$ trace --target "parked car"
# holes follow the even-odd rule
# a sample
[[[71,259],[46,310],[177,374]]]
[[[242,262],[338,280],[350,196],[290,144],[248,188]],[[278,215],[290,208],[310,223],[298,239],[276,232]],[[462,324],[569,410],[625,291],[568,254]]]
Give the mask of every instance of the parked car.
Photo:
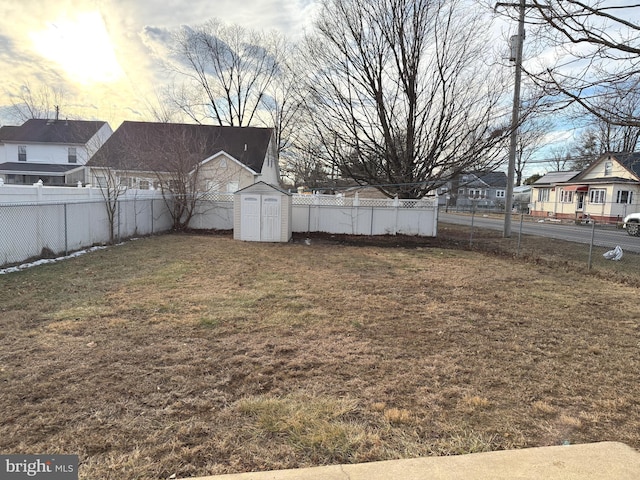
[[[640,212],[636,212],[628,215],[623,219],[623,226],[627,231],[628,235],[633,236],[640,236]]]

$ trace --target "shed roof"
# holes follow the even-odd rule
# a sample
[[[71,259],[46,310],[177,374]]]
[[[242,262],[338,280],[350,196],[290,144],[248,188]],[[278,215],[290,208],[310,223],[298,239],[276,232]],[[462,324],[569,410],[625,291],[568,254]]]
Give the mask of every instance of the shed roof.
[[[29,119],[23,125],[15,127],[2,127],[2,142],[21,143],[46,143],[69,144],[87,144],[91,139],[107,122],[101,121],[63,120],[33,119]],[[9,128],[7,132],[4,132],[5,128]]]
[[[177,156],[181,156],[185,162],[192,166],[222,151],[256,172],[261,173],[264,160],[267,154],[272,132],[271,128],[240,127],[124,121],[86,164],[90,167],[108,167],[118,169],[152,171],[169,171],[168,165]]]
[[[263,181],[258,181],[241,189],[236,191],[235,194],[239,194],[244,193],[251,192],[252,190],[264,188],[265,186],[277,192],[288,196],[292,196],[291,193],[277,186],[267,183]]]

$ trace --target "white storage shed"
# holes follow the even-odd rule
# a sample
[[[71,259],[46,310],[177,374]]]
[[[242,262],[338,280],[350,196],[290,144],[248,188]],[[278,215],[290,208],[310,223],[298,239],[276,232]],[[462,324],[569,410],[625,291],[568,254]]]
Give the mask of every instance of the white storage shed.
[[[275,186],[259,181],[234,193],[234,239],[246,241],[277,242],[289,242],[292,237],[292,207],[291,194]]]

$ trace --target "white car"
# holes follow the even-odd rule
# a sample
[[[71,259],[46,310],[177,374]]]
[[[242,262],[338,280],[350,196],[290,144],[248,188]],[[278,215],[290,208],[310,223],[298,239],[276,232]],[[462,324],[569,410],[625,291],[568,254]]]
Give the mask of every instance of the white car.
[[[633,213],[626,216],[623,220],[623,226],[627,231],[628,235],[633,236],[640,236],[640,212],[636,212],[638,213]]]

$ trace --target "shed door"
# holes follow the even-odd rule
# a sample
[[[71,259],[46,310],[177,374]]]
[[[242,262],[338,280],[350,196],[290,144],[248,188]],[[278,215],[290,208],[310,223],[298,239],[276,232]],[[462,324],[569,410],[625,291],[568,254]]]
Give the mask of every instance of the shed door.
[[[281,233],[281,196],[266,195],[262,195],[262,217],[261,240],[268,242],[275,242],[280,241]]]
[[[241,196],[241,240],[248,241],[260,241],[260,228],[261,224],[260,219],[260,213],[261,209],[260,204],[260,195],[255,195],[245,194]]]

